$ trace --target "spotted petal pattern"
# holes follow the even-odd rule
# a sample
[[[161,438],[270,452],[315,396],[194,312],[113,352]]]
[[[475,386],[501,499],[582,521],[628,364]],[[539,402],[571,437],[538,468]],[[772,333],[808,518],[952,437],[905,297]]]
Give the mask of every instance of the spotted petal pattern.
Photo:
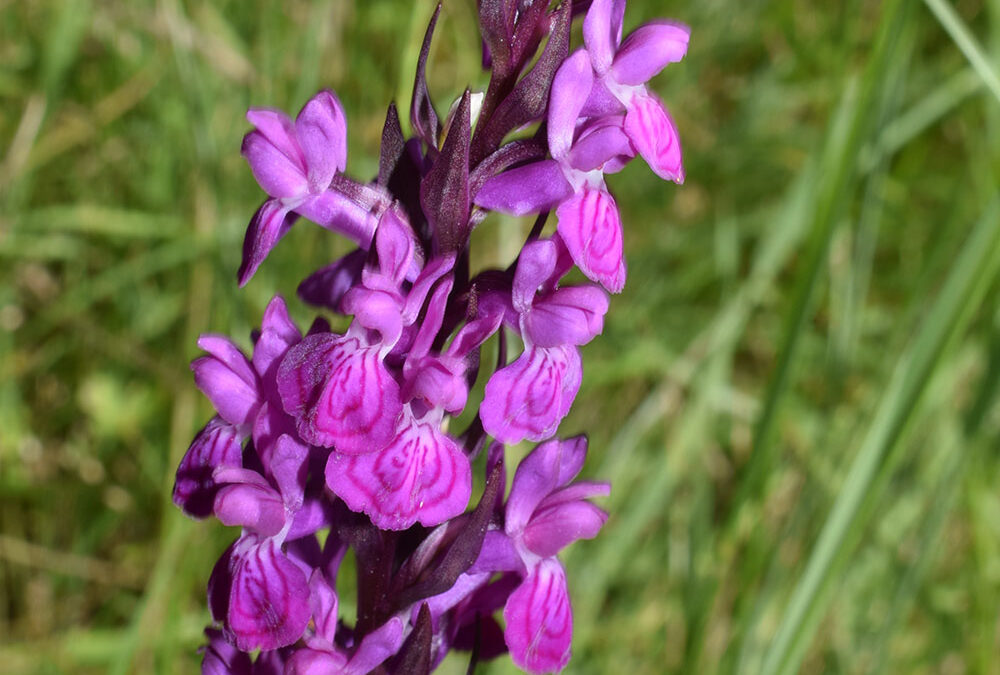
[[[332,453],[326,468],[327,485],[353,510],[367,513],[374,524],[382,529],[403,530],[417,522],[430,527],[461,514],[467,506],[471,492],[471,469],[468,460],[453,440],[436,425],[407,419],[400,427],[396,438],[381,451],[355,456]]]
[[[317,334],[308,337],[290,350],[278,370],[277,385],[285,411],[297,419],[298,434],[308,443],[324,447],[332,447],[345,454],[361,454],[380,450],[391,440],[402,406],[398,385],[384,364],[378,347],[365,345],[358,337]]]
[[[506,443],[516,443],[526,439],[537,441],[544,440],[555,433],[559,423],[568,412],[581,383],[582,373],[579,354],[575,346],[562,346],[551,348],[533,347],[528,349],[513,363],[495,373],[488,382],[480,411],[484,429],[497,440]]]
[[[514,664],[531,673],[545,673],[562,670],[570,660],[573,623],[565,573],[560,563],[555,558],[546,558],[541,561],[518,588],[510,596],[504,608],[504,617],[506,624],[504,634]]]
[[[223,628],[227,638],[243,651],[270,650],[292,644],[302,636],[311,617],[308,603],[309,591],[305,576],[300,568],[282,554],[277,544],[271,538],[241,553],[234,552],[230,562],[232,585]]]
[[[557,210],[558,231],[574,261],[587,277],[601,284],[612,293],[620,293],[624,286],[626,273],[623,251],[623,233],[617,205],[610,193],[603,189],[587,188],[562,203]]]

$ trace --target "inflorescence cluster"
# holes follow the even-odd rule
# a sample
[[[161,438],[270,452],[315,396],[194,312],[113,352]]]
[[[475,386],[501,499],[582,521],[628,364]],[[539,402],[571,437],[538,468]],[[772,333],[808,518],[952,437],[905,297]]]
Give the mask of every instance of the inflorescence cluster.
[[[300,215],[353,241],[359,248],[300,282],[297,295],[306,303],[353,319],[343,335],[320,317],[304,332],[292,321],[280,295],[270,301],[248,357],[227,336],[203,335],[197,344],[207,353],[192,363],[196,383],[218,411],[193,441],[177,472],[174,500],[187,514],[242,528],[211,574],[207,596],[217,628],[209,628],[203,663],[205,673],[427,673],[452,649],[471,650],[473,662],[509,651],[516,666],[535,673],[561,670],[570,658],[572,619],[566,576],[557,555],[567,544],[597,535],[608,515],[587,499],[609,493],[608,483],[575,481],[588,451],[585,437],[555,438],[582,382],[580,347],[601,332],[610,294],[622,291],[626,275],[619,210],[603,179],[640,155],[657,175],[679,183],[684,178],[676,126],[646,81],[686,53],[689,29],[668,21],[645,23],[622,40],[624,0],[478,0],[484,64],[491,74],[485,94],[464,93],[442,124],[427,92],[425,66],[437,15],[432,18],[420,53],[412,102],[412,137],[405,138],[394,104],[387,110],[377,179],[364,184],[346,176],[346,120],[333,92],[317,93],[293,120],[277,109],[251,108],[242,153],[268,198],[254,215],[246,235],[238,281],[243,286]],[[525,245],[507,269],[470,270],[469,233],[490,211],[538,216]],[[357,617],[349,624],[338,615],[337,574],[349,548],[357,568]],[[489,371],[482,400],[466,429],[456,434],[448,422],[465,411],[480,371]],[[505,447],[525,441],[539,443],[518,465],[505,499]],[[485,453],[485,488],[472,509],[473,460]],[[480,348],[497,334],[497,364],[481,364]],[[570,53],[571,24],[581,14],[584,46]],[[574,264],[592,284],[559,285]],[[543,237],[547,216],[554,210],[558,225]],[[524,348],[508,363],[512,342]]]

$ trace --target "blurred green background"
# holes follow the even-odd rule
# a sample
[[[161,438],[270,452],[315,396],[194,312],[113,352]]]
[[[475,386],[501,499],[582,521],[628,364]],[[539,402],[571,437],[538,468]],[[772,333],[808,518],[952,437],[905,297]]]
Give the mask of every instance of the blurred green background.
[[[603,336],[584,349],[586,380],[563,433],[590,432],[591,455],[586,474],[612,480],[611,517],[598,540],[578,543],[565,555],[577,619],[571,673],[1000,673],[1000,402],[1000,206],[1000,0],[751,0],[629,1],[626,29],[655,16],[672,16],[692,26],[690,54],[654,80],[682,132],[688,179],[681,188],[660,182],[639,161],[609,181],[623,210],[630,275],[625,293],[614,299]],[[351,144],[349,174],[374,176],[381,123],[391,97],[407,106],[417,48],[434,3],[423,0],[157,1],[8,0],[0,4],[0,670],[6,673],[193,672],[207,614],[203,592],[212,564],[234,534],[216,522],[189,522],[169,501],[174,466],[210,412],[187,371],[201,331],[231,333],[245,346],[272,292],[292,298],[297,280],[347,247],[319,228],[300,225],[283,241],[245,290],[234,285],[243,231],[262,196],[238,152],[248,104],[296,110],[320,87],[335,88],[347,109]],[[473,0],[447,0],[430,61],[431,87],[440,111],[468,84],[482,88]],[[499,218],[476,231],[477,265],[506,263],[520,244],[526,224]],[[306,324],[310,311],[294,300],[292,314]],[[504,661],[483,672],[511,672]]]

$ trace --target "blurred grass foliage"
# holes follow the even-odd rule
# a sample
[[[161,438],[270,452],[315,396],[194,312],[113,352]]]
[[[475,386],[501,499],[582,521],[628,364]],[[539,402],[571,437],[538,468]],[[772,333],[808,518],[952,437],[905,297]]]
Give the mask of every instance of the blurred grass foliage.
[[[629,1],[628,26],[659,15],[678,17],[694,29],[689,56],[655,80],[682,130],[688,179],[682,188],[662,184],[639,161],[611,181],[626,222],[630,284],[612,305],[603,336],[585,349],[585,383],[563,433],[589,431],[592,455],[586,473],[613,480],[609,522],[598,540],[576,544],[566,556],[577,618],[572,673],[1000,673],[1000,406],[1000,313],[997,306],[1000,269],[1000,0],[674,1]],[[173,468],[209,411],[185,370],[201,331],[248,337],[272,291],[292,297],[297,279],[347,248],[318,228],[296,227],[242,292],[234,282],[244,227],[262,196],[238,153],[248,104],[295,110],[319,87],[334,87],[348,111],[352,175],[373,176],[385,104],[395,96],[406,110],[419,40],[433,5],[427,0],[156,1],[10,0],[0,3],[0,580],[0,665],[8,673],[192,672],[207,615],[203,589],[215,559],[233,535],[218,524],[188,522],[169,502]],[[440,110],[467,85],[482,88],[473,0],[447,0],[431,57],[431,87]],[[497,217],[477,231],[478,264],[505,262],[522,238],[525,225]],[[292,314],[305,323],[310,312],[293,301]],[[465,672],[461,660],[450,660],[445,672]],[[485,671],[512,672],[502,661]]]

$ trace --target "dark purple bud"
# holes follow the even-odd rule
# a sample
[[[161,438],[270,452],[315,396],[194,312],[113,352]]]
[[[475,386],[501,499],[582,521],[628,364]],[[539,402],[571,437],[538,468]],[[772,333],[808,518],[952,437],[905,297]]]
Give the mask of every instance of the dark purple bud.
[[[542,118],[547,108],[550,88],[556,71],[566,58],[568,52],[570,25],[569,3],[564,3],[555,15],[549,40],[538,60],[529,72],[517,82],[510,94],[500,103],[481,131],[477,127],[477,148],[485,148],[488,153],[499,146],[508,133],[528,123]],[[543,7],[545,3],[534,3]]]
[[[379,185],[388,186],[391,177],[403,157],[405,146],[405,140],[400,123],[397,107],[394,102],[389,105],[381,137],[379,169],[377,181]]]
[[[363,249],[357,249],[328,266],[316,271],[300,283],[297,292],[300,298],[305,302],[318,307],[324,307],[338,313],[343,313],[341,302],[347,291],[359,282],[367,254]]]
[[[469,183],[469,153],[471,133],[470,106],[470,93],[466,90],[455,113],[454,119],[439,155],[421,185],[421,203],[434,235],[437,253],[450,253],[462,250],[467,242],[470,204]]]

